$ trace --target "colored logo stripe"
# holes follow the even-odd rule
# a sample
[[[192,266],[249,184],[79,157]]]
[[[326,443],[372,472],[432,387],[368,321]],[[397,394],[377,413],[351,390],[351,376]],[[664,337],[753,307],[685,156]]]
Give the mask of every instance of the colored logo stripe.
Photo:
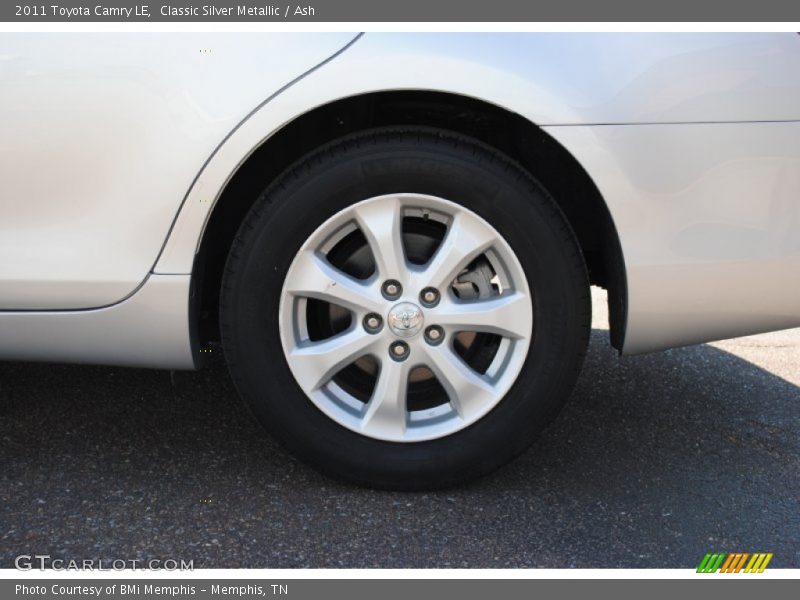
[[[750,555],[747,553],[731,553],[723,564],[720,572],[725,573],[738,573],[744,565],[744,563]]]
[[[701,573],[711,573],[719,571],[721,573],[737,573],[741,572],[750,573],[763,573],[773,556],[773,553],[707,553],[698,567],[696,572]]]
[[[751,573],[755,572],[762,573],[765,569],[773,557],[772,553],[763,553],[759,554],[754,554],[744,572]]]
[[[698,573],[709,573],[717,571],[725,558],[725,554],[707,553],[701,562],[697,570]]]

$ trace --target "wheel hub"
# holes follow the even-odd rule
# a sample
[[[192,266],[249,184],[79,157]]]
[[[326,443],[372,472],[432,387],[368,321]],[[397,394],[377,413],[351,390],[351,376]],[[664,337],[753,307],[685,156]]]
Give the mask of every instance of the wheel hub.
[[[394,306],[389,312],[387,321],[390,329],[396,336],[403,338],[410,338],[418,334],[422,329],[424,325],[424,316],[421,308],[415,304],[410,302],[401,302]]]

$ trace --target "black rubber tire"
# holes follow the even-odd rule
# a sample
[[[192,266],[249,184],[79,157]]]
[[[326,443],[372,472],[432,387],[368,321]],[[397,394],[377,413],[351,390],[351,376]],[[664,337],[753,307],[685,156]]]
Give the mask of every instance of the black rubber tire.
[[[440,130],[394,128],[368,131],[335,141],[299,161],[261,194],[243,222],[230,251],[223,280],[220,317],[223,346],[231,374],[243,399],[268,431],[298,457],[327,474],[362,485],[388,489],[417,490],[454,486],[488,473],[520,454],[553,419],[574,387],[587,348],[591,308],[586,267],[575,236],[557,204],[526,170],[494,149],[472,139]],[[522,265],[534,298],[534,335],[525,364],[510,391],[492,411],[471,426],[444,438],[416,443],[391,443],[362,436],[339,425],[322,413],[301,391],[286,363],[278,330],[278,308],[284,277],[298,249],[320,224],[347,206],[369,197],[400,192],[434,195],[462,204],[491,223],[512,247]]]

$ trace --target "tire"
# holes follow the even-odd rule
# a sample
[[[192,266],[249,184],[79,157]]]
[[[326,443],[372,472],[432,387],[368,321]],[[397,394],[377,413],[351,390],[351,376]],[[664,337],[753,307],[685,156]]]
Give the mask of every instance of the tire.
[[[503,154],[473,139],[440,130],[393,128],[367,131],[331,143],[299,161],[261,194],[240,227],[227,260],[221,295],[221,332],[226,359],[238,392],[264,427],[296,456],[326,474],[361,485],[396,490],[421,490],[455,486],[489,473],[519,455],[553,419],[574,387],[586,351],[590,324],[589,286],[585,264],[574,234],[555,202],[530,174]],[[341,311],[327,294],[333,290],[340,295],[352,285],[337,272],[321,286],[313,258],[326,251],[325,266],[335,263],[371,293],[369,307],[382,300],[374,294],[391,270],[391,243],[381,246],[357,217],[345,227],[338,221],[393,205],[397,197],[406,262],[430,260],[408,268],[408,296],[387,301],[379,311],[380,331],[366,339],[367,317],[355,309]],[[433,272],[434,257],[462,256],[453,239],[476,239],[492,230],[498,236],[490,249],[438,290],[443,319],[447,323],[487,301],[487,325],[441,326],[444,343],[437,345],[430,337],[438,308],[426,309],[416,295],[421,274],[445,277],[446,269]],[[370,344],[371,353],[332,376],[316,357],[330,358],[326,350],[307,350],[320,342],[345,346],[346,335]],[[529,302],[528,316],[499,302],[511,296]],[[398,344],[411,354],[405,367],[394,353]],[[413,360],[432,359],[407,379]],[[395,371],[402,384],[391,384]]]

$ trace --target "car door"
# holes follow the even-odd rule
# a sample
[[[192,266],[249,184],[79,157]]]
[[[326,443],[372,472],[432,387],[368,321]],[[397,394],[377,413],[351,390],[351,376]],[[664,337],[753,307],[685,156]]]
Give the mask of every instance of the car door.
[[[110,305],[133,293],[149,274],[184,198],[198,172],[220,144],[250,112],[283,87],[338,52],[355,37],[350,33],[312,34],[241,33],[229,34],[5,34],[0,39],[0,298],[0,310],[77,309]]]

